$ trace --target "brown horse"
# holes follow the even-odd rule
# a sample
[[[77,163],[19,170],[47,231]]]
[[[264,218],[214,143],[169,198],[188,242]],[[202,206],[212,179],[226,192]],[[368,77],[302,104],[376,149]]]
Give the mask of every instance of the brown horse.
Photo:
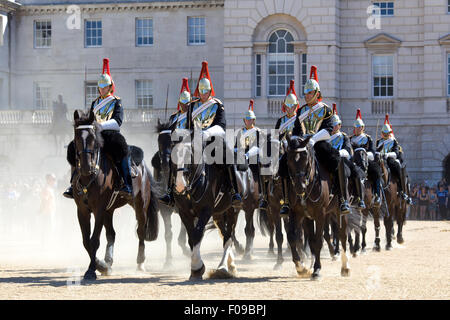
[[[77,206],[78,217],[83,239],[83,244],[90,257],[89,267],[84,276],[84,280],[96,280],[96,268],[104,275],[110,274],[113,261],[113,252],[115,237],[115,232],[113,226],[113,214],[116,209],[128,204],[134,208],[138,225],[137,232],[139,240],[137,262],[139,271],[145,271],[144,265],[145,259],[145,246],[144,241],[154,241],[158,234],[157,200],[152,189],[153,183],[151,174],[143,159],[133,159],[132,171],[136,174],[133,180],[133,196],[127,199],[119,195],[117,191],[120,187],[121,179],[112,159],[103,150],[103,141],[101,133],[101,127],[95,122],[95,118],[92,112],[87,115],[77,109],[74,114],[74,128],[77,171],[78,175],[74,178],[72,184],[74,192],[74,199]],[[100,237],[103,226],[105,227],[107,242],[105,258],[104,262],[97,259],[96,254],[100,244]],[[91,212],[95,218],[94,230],[91,237]]]
[[[338,223],[339,231],[339,237],[343,250],[341,257],[342,264],[341,271],[341,276],[349,276],[350,272],[348,261],[346,242],[347,242],[347,215],[341,215],[339,208],[339,203],[337,197],[330,197],[332,187],[331,178],[327,172],[316,159],[314,148],[310,147],[308,144],[310,137],[305,138],[299,137],[293,137],[288,139],[287,161],[290,179],[294,188],[294,192],[289,193],[290,201],[294,200],[295,202],[291,202],[291,208],[289,215],[289,227],[288,240],[290,244],[293,259],[298,275],[303,276],[309,273],[300,259],[297,249],[296,240],[296,231],[304,224],[305,235],[308,239],[310,248],[314,259],[313,272],[310,278],[314,280],[319,278],[321,267],[320,256],[323,240],[324,228],[328,214],[334,214]],[[295,201],[296,197],[300,201]],[[302,215],[297,213],[302,211]],[[331,152],[331,146],[329,146]]]

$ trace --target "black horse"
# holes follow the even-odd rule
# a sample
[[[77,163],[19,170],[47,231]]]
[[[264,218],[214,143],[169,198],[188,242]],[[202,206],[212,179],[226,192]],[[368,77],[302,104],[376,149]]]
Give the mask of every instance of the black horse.
[[[169,122],[163,123],[162,124],[159,118],[156,128],[158,136],[158,151],[156,151],[152,159],[151,163],[153,167],[153,175],[160,190],[167,190],[168,186],[168,179],[170,163],[170,159],[172,146],[170,124]],[[165,267],[171,266],[173,257],[172,254],[172,224],[171,217],[175,209],[164,204],[160,204],[160,212],[163,219],[165,230],[166,254]],[[181,224],[180,230],[178,238],[178,243],[184,255],[190,256],[190,249],[186,246],[187,240],[187,235],[186,230],[183,224]]]
[[[158,234],[157,201],[153,191],[153,179],[143,159],[143,153],[135,148],[133,153],[140,154],[132,158],[133,165],[132,170],[135,174],[133,181],[133,195],[130,200],[117,195],[122,181],[111,157],[103,151],[103,141],[101,133],[101,127],[95,122],[95,118],[92,112],[87,115],[77,109],[74,114],[74,128],[77,171],[78,175],[74,177],[72,184],[74,192],[74,199],[77,206],[78,217],[83,239],[83,244],[90,257],[89,267],[84,276],[85,280],[96,280],[96,268],[104,275],[110,274],[113,261],[113,252],[115,237],[115,232],[113,226],[113,216],[114,210],[128,204],[133,207],[136,214],[137,224],[137,233],[139,240],[137,262],[139,271],[145,271],[144,265],[145,259],[145,246],[144,241],[152,241],[156,239]],[[100,237],[103,226],[105,226],[107,243],[104,263],[96,258],[96,253],[100,244]],[[95,218],[95,224],[92,236],[91,235],[91,212]]]
[[[319,278],[321,269],[320,254],[322,246],[324,233],[324,228],[328,214],[335,215],[339,228],[339,237],[343,251],[341,258],[342,263],[341,270],[341,276],[349,276],[350,272],[346,247],[348,228],[348,215],[341,215],[339,208],[339,202],[336,196],[330,196],[333,191],[331,180],[327,170],[320,164],[316,158],[317,155],[314,148],[308,145],[310,135],[306,138],[295,136],[288,138],[287,158],[289,177],[294,188],[290,188],[290,199],[298,199],[295,203],[295,210],[290,209],[289,218],[289,223],[290,229],[288,235],[288,239],[291,248],[293,260],[299,275],[304,275],[309,273],[305,268],[301,260],[295,244],[296,235],[303,222],[303,228],[306,234],[314,260],[313,271],[311,277],[314,280]],[[338,155],[333,155],[334,150],[329,144],[321,144],[321,151],[332,156],[332,161],[338,161]]]
[[[191,272],[190,279],[197,280],[201,279],[205,271],[205,267],[200,254],[200,248],[206,225],[212,216],[218,228],[223,239],[223,256],[218,268],[215,273],[211,274],[211,277],[232,277],[236,275],[236,270],[232,248],[232,237],[237,221],[238,213],[232,206],[230,191],[231,187],[228,182],[226,165],[214,164],[209,164],[204,161],[202,143],[196,143],[196,138],[193,132],[189,132],[188,136],[193,137],[195,142],[175,141],[172,156],[172,169],[176,174],[176,184],[174,192],[174,199],[182,221],[186,228],[188,235],[188,240],[191,251]],[[251,172],[248,168],[246,171],[236,174],[240,193],[246,198],[252,177]],[[196,154],[200,155],[197,160]]]

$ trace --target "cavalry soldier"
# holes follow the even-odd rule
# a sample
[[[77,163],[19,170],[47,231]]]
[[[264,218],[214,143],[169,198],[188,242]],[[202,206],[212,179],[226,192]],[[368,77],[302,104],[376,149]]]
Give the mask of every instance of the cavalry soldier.
[[[96,122],[100,124],[102,131],[102,135],[104,142],[103,150],[112,157],[123,179],[124,183],[119,192],[126,197],[132,196],[132,181],[130,169],[131,165],[129,155],[128,146],[124,137],[120,132],[120,127],[123,121],[123,109],[121,99],[113,95],[115,90],[115,86],[110,73],[109,60],[105,58],[103,61],[103,70],[98,82],[98,89],[99,97],[94,100],[91,105],[90,112],[94,113]],[[74,176],[76,164],[75,161],[75,146],[73,140],[68,147],[67,159],[72,166],[72,172],[71,183]],[[66,198],[73,198],[73,190],[71,185],[63,194]]]
[[[215,93],[213,87],[210,77],[207,62],[203,60],[202,64],[202,68],[194,95],[195,97],[199,97],[199,99],[194,99],[190,104],[188,110],[188,129],[201,129],[202,131],[203,139],[207,141],[211,137],[219,138],[223,139],[224,149],[228,149],[225,142],[225,138],[226,122],[224,106],[220,100],[214,97]],[[226,164],[226,166],[228,173],[229,182],[231,186],[232,202],[232,206],[239,209],[242,205],[242,198],[238,191],[237,179],[236,177],[237,171],[235,163]],[[233,151],[230,147],[231,152]]]
[[[360,148],[364,149],[367,152],[368,160],[367,176],[372,185],[372,190],[373,188],[375,196],[373,202],[374,206],[379,207],[381,204],[381,175],[382,175],[380,166],[374,159],[375,151],[373,141],[370,135],[365,133],[365,125],[362,119],[360,109],[357,109],[356,119],[354,123],[354,134],[350,138],[351,144],[354,152],[355,151]]]
[[[170,116],[169,120],[170,126],[170,130],[172,131],[175,129],[187,129],[187,113],[189,105],[191,101],[191,93],[188,84],[188,78],[182,78],[182,85],[179,96],[178,101],[177,107],[177,111]],[[174,206],[173,195],[173,180],[172,169],[169,165],[168,189],[166,194],[158,200],[169,206]]]
[[[296,113],[299,107],[299,102],[295,91],[294,80],[291,80],[289,88],[282,106],[282,112],[287,113],[278,119],[275,128],[279,130],[280,152],[281,156],[279,162],[278,176],[280,176],[282,183],[282,190],[283,198],[279,201],[282,205],[280,212],[280,216],[287,216],[289,211],[289,203],[287,190],[288,184],[288,178],[287,159],[285,155],[285,150],[287,147],[287,137],[292,135],[292,132],[294,128],[294,123],[296,119]]]
[[[262,179],[260,172],[260,163],[259,158],[261,130],[255,126],[256,118],[254,111],[254,102],[253,98],[250,102],[249,107],[243,119],[244,123],[244,127],[239,132],[237,136],[235,148],[240,148],[241,150],[245,150],[245,158],[247,159],[254,178],[257,179],[259,187],[260,193],[259,208],[263,210],[267,210],[266,192],[265,183]]]
[[[411,199],[408,195],[408,189],[406,181],[407,177],[406,168],[406,164],[403,159],[402,155],[403,155],[402,149],[395,138],[392,128],[389,122],[388,114],[386,114],[384,123],[383,127],[381,131],[382,138],[376,141],[377,149],[377,153],[381,155],[386,161],[392,173],[400,180],[399,191],[400,196],[406,201],[408,205],[412,203]]]
[[[337,153],[332,152],[333,150],[327,141],[331,138],[331,134],[333,130],[332,118],[333,114],[332,110],[329,106],[322,102],[322,97],[318,81],[317,70],[317,66],[311,66],[310,78],[306,83],[304,89],[306,104],[301,107],[297,112],[294,128],[292,134],[298,136],[310,136],[309,145],[314,147],[315,152],[317,159],[322,166],[326,168],[333,177],[334,183],[338,183],[339,187],[340,205],[340,211],[344,214],[348,213],[350,209],[348,201],[346,180],[344,161],[342,157]]]
[[[351,146],[349,137],[344,133],[340,131],[342,123],[337,113],[336,104],[333,104],[333,115],[331,119],[333,127],[332,135],[328,141],[334,149],[336,149],[339,153],[340,158],[343,160],[346,171],[345,180],[345,185],[348,186],[348,179],[350,176],[354,180],[357,201],[359,209],[365,209],[365,204],[363,198],[363,192],[364,188],[362,180],[364,179],[362,172],[358,171],[355,166],[351,159],[353,155],[353,151]],[[347,193],[347,186],[346,188],[345,188]]]

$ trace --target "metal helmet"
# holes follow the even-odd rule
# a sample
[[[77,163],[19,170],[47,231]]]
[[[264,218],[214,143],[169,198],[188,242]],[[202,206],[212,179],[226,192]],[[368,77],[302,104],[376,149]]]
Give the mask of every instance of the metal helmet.
[[[318,90],[316,91],[320,92],[320,88],[319,84],[316,80],[312,79],[308,79],[304,87],[304,94],[307,94],[313,91],[314,91]]]
[[[342,124],[342,122],[340,118],[337,114],[334,114],[331,118],[331,122],[333,127],[337,125]]]
[[[179,102],[183,104],[186,104],[190,102],[191,100],[191,96],[189,92],[185,90],[186,91],[182,91],[179,98]]]
[[[256,119],[256,116],[254,112],[254,101],[255,100],[251,99],[249,105],[249,107],[246,113],[245,114],[244,118],[245,120],[249,120]]]
[[[386,114],[384,124],[382,128],[381,132],[387,134],[392,133],[393,135],[393,131],[389,121],[389,117],[388,114]]]
[[[355,122],[354,123],[354,127],[358,128],[361,127],[365,127],[365,125],[363,121],[361,116],[361,112],[360,109],[357,109],[357,113]]]
[[[295,94],[291,93],[286,96],[284,103],[287,107],[291,108],[299,104],[298,100]]]
[[[112,80],[110,75],[109,77],[109,75],[105,73],[101,75],[98,81],[98,87],[103,88],[107,87],[108,86],[112,85]]]
[[[206,78],[201,78],[203,79],[200,79],[198,86],[199,91],[201,94],[205,94],[211,91],[211,85],[210,81]]]

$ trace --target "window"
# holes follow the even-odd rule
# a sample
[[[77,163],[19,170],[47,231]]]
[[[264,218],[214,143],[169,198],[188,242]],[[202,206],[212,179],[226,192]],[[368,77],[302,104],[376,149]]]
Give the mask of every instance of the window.
[[[273,32],[269,39],[268,68],[268,96],[282,96],[286,95],[287,90],[289,87],[290,80],[294,79],[294,54],[293,37],[287,30],[280,30]]]
[[[307,81],[308,74],[307,73],[307,54],[303,53],[305,54],[302,54],[301,68],[301,90],[300,95],[303,96],[304,94],[304,87]]]
[[[34,24],[34,44],[35,48],[47,48],[51,47],[51,21],[35,21]]]
[[[372,4],[380,8],[380,15],[383,16],[393,16],[394,14],[394,2],[375,2]],[[373,13],[376,14],[375,9]]]
[[[136,80],[136,103],[138,108],[141,109],[145,109],[152,108],[153,106],[152,80]]]
[[[255,82],[256,83],[255,90],[255,95],[256,97],[260,97],[261,95],[261,76],[262,78],[261,71],[261,54],[256,54],[256,58],[255,65],[256,68],[255,73],[256,77]]]
[[[101,47],[102,45],[102,21],[100,20],[86,20],[85,23],[85,47]]]
[[[393,97],[393,55],[375,55],[372,57],[373,87],[373,97]]]
[[[85,85],[85,103],[86,109],[89,109],[90,108],[92,103],[99,95],[96,82],[86,82]]]
[[[447,89],[447,94],[450,98],[450,53],[448,53],[447,58],[447,85],[448,91]],[[450,3],[450,0],[449,1]]]
[[[49,84],[40,82],[35,82],[34,87],[34,105],[35,109],[50,109],[51,107],[51,88]]]
[[[205,44],[205,17],[188,17],[188,44],[191,45],[200,45]]]
[[[139,19],[141,18],[137,19],[136,20],[136,46],[148,46],[153,45],[153,21],[151,18],[147,18]]]
[[[450,0],[448,0],[447,14],[448,12],[450,15]]]

